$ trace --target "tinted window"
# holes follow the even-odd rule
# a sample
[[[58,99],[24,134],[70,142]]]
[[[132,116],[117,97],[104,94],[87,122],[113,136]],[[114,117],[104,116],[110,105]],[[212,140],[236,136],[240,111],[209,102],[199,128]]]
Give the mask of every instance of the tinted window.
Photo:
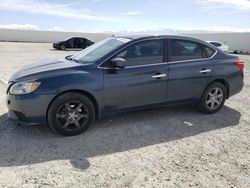
[[[81,43],[85,42],[84,41],[84,38],[78,38],[78,40],[77,41]]]
[[[209,58],[213,56],[215,52],[215,50],[207,46],[205,46],[203,47],[204,51],[204,58]]]
[[[197,59],[202,59],[202,52],[201,45],[198,43],[190,41],[180,40],[171,40],[171,61],[179,61]]]
[[[119,53],[116,57],[120,57],[125,59],[127,62],[127,66],[133,66],[150,64],[161,63],[163,62],[163,41],[161,40],[151,40],[153,41],[148,41],[140,42],[136,44],[132,45],[125,50]]]
[[[67,42],[72,43],[75,41],[75,38],[71,38],[67,40]]]

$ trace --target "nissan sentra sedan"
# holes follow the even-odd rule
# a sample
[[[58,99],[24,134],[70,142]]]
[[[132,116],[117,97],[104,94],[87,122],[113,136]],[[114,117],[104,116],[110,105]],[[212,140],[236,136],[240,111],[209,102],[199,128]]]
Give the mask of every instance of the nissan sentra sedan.
[[[226,53],[206,42],[193,38],[182,36],[147,36],[137,37],[116,37],[108,38],[97,43],[72,56],[68,56],[64,59],[41,62],[29,65],[16,72],[10,79],[7,94],[7,102],[10,118],[16,121],[29,124],[48,124],[53,131],[63,135],[77,135],[86,130],[95,120],[117,113],[176,104],[192,103],[201,112],[211,114],[220,110],[223,106],[226,99],[239,92],[243,87],[243,76],[244,62],[237,57]]]
[[[53,48],[60,50],[64,50],[70,48],[80,48],[84,49],[92,45],[93,43],[94,45],[94,42],[88,39],[81,37],[73,37],[60,41],[54,42],[53,44]]]

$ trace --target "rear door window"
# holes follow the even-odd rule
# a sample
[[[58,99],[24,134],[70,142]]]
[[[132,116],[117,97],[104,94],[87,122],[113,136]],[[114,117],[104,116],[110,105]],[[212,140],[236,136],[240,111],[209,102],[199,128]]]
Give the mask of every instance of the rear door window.
[[[182,61],[189,60],[202,59],[203,57],[202,49],[200,44],[192,41],[184,40],[172,39],[170,45],[170,60],[173,61]]]

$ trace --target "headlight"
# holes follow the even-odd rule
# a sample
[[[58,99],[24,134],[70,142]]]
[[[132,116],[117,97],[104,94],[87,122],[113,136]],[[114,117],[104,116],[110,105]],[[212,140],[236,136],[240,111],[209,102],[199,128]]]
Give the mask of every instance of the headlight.
[[[26,94],[30,93],[34,91],[38,88],[41,83],[39,82],[18,82],[20,83],[16,83],[11,86],[10,90],[10,94],[20,95],[21,94]]]

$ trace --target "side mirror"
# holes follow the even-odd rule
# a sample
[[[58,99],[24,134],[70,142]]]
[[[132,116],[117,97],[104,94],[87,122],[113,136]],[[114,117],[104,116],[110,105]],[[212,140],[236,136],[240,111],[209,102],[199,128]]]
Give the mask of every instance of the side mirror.
[[[74,55],[69,55],[64,58],[67,59],[68,59],[72,56]]]
[[[111,63],[114,67],[123,68],[126,66],[126,60],[122,58],[113,58],[111,61]]]

